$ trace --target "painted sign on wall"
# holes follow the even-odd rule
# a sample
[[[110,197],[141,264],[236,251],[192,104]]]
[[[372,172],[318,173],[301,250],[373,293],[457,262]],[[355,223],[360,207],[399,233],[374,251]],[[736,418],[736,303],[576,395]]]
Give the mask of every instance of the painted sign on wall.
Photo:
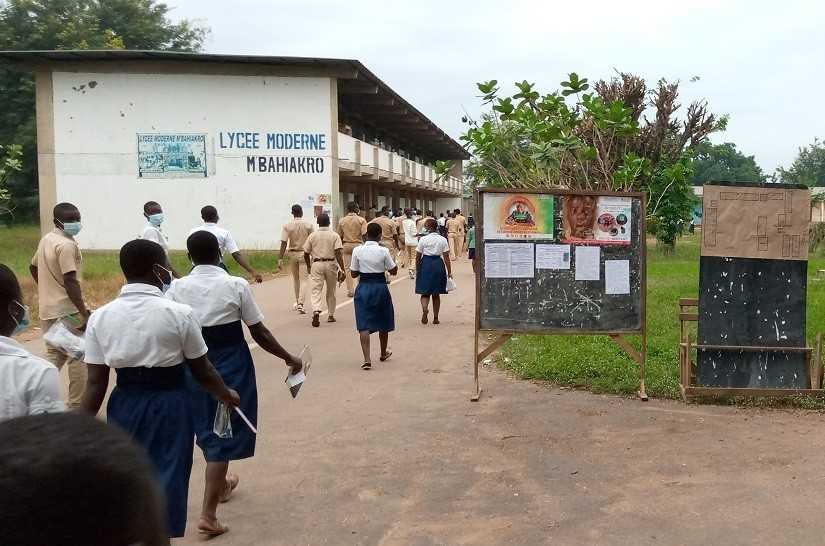
[[[239,132],[219,132],[218,137],[218,148],[223,150],[232,149],[241,150],[250,154],[245,157],[246,172],[253,173],[293,173],[316,174],[324,173],[326,168],[324,156],[302,155],[267,155],[265,151],[325,151],[327,147],[326,135],[322,133],[265,133],[241,131]]]
[[[207,176],[206,134],[138,134],[138,177],[143,178],[173,178],[180,177],[203,178]]]

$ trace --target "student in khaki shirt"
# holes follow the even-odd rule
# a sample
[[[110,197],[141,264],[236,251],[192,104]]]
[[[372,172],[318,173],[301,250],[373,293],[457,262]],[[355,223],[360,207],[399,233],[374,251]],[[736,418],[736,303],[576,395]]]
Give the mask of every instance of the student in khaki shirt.
[[[360,211],[358,204],[354,202],[350,202],[347,206],[347,215],[339,221],[338,229],[338,233],[342,240],[343,244],[343,260],[345,268],[347,293],[347,297],[353,297],[354,293],[354,280],[350,274],[350,267],[352,259],[353,250],[362,244],[367,230],[367,222],[363,217],[359,215]]]
[[[31,261],[30,272],[38,288],[39,313],[41,321],[41,328],[45,332],[58,321],[65,319],[71,325],[83,331],[90,314],[84,302],[80,284],[81,253],[78,245],[74,238],[81,230],[81,214],[77,207],[70,203],[60,203],[53,208],[53,220],[55,229],[43,236]],[[68,408],[74,409],[80,406],[86,384],[86,365],[81,361],[73,359],[47,344],[47,359],[60,370],[64,365],[68,365],[69,385]]]
[[[452,260],[456,260],[461,249],[463,237],[463,233],[461,231],[461,225],[459,221],[455,216],[455,212],[451,213],[449,218],[446,222],[446,229],[448,237],[450,256]]]
[[[388,207],[383,207],[376,218],[371,223],[375,223],[380,225],[382,229],[382,238],[379,244],[389,250],[392,258],[395,262],[397,258],[400,248],[398,237],[399,233],[396,223],[388,217]],[[389,275],[387,279],[389,283]]]
[[[335,232],[330,230],[330,219],[328,214],[322,213],[317,217],[318,230],[309,235],[304,246],[304,256],[307,269],[310,275],[311,291],[311,299],[313,310],[312,326],[317,328],[320,324],[319,316],[323,309],[323,301],[322,294],[326,287],[326,299],[328,314],[327,322],[336,322],[334,316],[336,305],[336,281],[344,282],[344,266],[342,254],[343,244],[339,235]]]
[[[460,209],[455,209],[455,216],[460,224],[461,246],[459,250],[459,254],[462,258],[465,255],[467,248],[466,234],[468,230],[467,221],[466,217],[462,215]]]
[[[293,309],[305,315],[304,305],[307,282],[307,275],[303,274],[301,266],[304,245],[308,237],[314,230],[314,226],[303,218],[303,211],[301,205],[295,204],[292,209],[293,220],[283,226],[281,237],[281,245],[279,255],[280,263],[283,263],[285,252],[288,252],[288,264],[289,272],[293,279],[295,299]]]
[[[411,209],[404,209],[404,212],[396,211],[395,215],[392,219],[395,224],[396,232],[398,236],[398,262],[402,267],[406,267],[408,263],[407,258],[407,254],[405,251],[403,221],[407,218],[407,214]]]

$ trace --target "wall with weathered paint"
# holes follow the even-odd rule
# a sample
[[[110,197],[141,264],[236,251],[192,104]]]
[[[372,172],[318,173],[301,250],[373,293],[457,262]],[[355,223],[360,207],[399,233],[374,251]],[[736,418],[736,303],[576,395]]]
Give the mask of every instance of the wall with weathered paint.
[[[53,77],[55,180],[57,200],[75,202],[82,212],[84,228],[79,238],[82,247],[93,249],[116,249],[143,230],[142,204],[150,199],[162,203],[167,220],[163,226],[173,248],[184,248],[187,231],[200,223],[200,208],[210,203],[218,208],[223,226],[229,229],[242,248],[278,248],[281,225],[290,218],[290,205],[306,201],[309,194],[332,193],[333,170],[332,103],[330,78],[308,77],[239,76],[183,74],[85,73],[54,72]],[[205,174],[141,174],[138,165],[138,139],[138,135],[205,135]],[[267,135],[323,135],[324,149],[319,149],[317,136],[314,149],[306,149],[310,140],[304,139],[304,149],[284,148],[284,137],[267,147]],[[277,168],[288,172],[257,172],[261,156],[270,168],[274,165],[269,156],[285,158]],[[313,158],[313,167],[300,169],[289,172],[291,158]],[[247,157],[255,157],[253,173]],[[230,134],[243,133],[244,137],[238,140]],[[311,172],[323,164],[323,172]]]

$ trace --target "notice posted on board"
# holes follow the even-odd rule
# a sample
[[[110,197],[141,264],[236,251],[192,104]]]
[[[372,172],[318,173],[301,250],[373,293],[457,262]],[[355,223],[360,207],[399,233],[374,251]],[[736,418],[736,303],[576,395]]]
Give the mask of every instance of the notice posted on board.
[[[548,244],[537,244],[535,250],[536,269],[570,270],[570,256],[571,252],[570,245]]]
[[[577,246],[575,249],[575,280],[580,281],[595,281],[600,280],[600,259],[601,249],[597,246]]]
[[[629,260],[605,260],[605,294],[630,294],[630,273]]]
[[[534,278],[534,243],[489,243],[484,246],[485,274],[486,278]]]

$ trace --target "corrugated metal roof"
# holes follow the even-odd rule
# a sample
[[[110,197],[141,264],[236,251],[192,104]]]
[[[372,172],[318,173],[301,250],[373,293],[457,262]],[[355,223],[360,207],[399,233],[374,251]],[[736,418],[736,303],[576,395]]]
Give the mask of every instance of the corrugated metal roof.
[[[412,121],[419,127],[426,128],[424,132],[407,129],[395,121],[378,118],[371,120],[376,127],[384,126],[397,133],[408,138],[412,143],[431,154],[436,159],[469,159],[469,155],[462,145],[453,139],[422,113],[403,98],[357,60],[300,57],[234,55],[163,51],[129,50],[35,50],[31,51],[0,51],[0,59],[29,66],[39,64],[56,65],[65,62],[171,61],[222,64],[247,64],[306,67],[352,70],[352,77],[348,79],[366,81],[377,87],[377,94],[392,99],[384,103],[406,121]],[[364,113],[369,116],[369,108]],[[346,80],[339,75],[339,80]]]

